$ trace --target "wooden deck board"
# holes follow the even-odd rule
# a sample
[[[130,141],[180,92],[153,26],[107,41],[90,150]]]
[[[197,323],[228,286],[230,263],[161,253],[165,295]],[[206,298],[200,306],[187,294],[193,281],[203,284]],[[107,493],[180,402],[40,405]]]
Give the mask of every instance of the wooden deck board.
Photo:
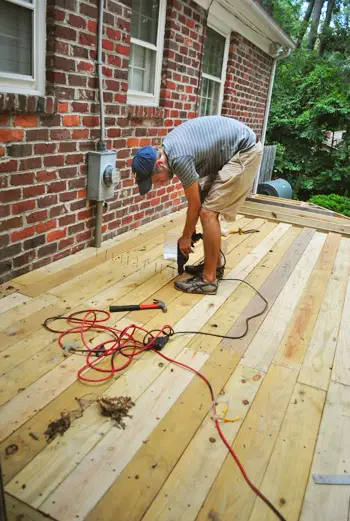
[[[151,330],[170,323],[176,331],[200,331],[234,335],[241,334],[247,318],[262,309],[262,302],[249,287],[234,281],[221,281],[217,296],[185,295],[174,290],[175,262],[162,260],[162,246],[165,230],[181,230],[183,213],[158,221],[107,244],[103,251],[89,250],[22,276],[1,288],[0,311],[2,320],[0,328],[0,447],[10,520],[42,521],[47,515],[58,521],[176,521],[258,521],[276,518],[250,490],[217,433],[210,417],[210,396],[202,380],[148,352],[104,385],[85,386],[75,378],[85,359],[77,354],[62,358],[56,335],[44,330],[42,324],[47,317],[89,308],[107,309],[111,303],[142,303],[158,297],[168,304],[168,314],[154,310],[113,314],[109,323],[118,328],[136,322]],[[349,268],[350,240],[334,232],[345,230],[338,216],[317,216],[298,209],[278,207],[276,215],[290,223],[266,220],[265,215],[240,216],[236,227],[260,229],[259,233],[243,235],[229,234],[222,240],[227,259],[225,278],[242,278],[261,291],[269,302],[268,312],[250,322],[248,334],[239,341],[183,333],[170,340],[164,353],[201,369],[213,386],[215,397],[225,392],[230,398],[229,416],[242,415],[241,421],[222,426],[253,481],[285,515],[288,521],[308,521],[347,521],[349,493],[339,486],[321,490],[309,480],[312,459],[314,472],[337,473],[348,470],[349,446],[346,437],[350,380],[348,348],[350,295]],[[102,396],[130,395],[136,403],[125,431],[116,429],[109,420],[101,416],[96,403],[88,403],[82,416],[73,420],[70,429],[48,445],[43,434],[48,424],[63,412],[77,410],[77,399]],[[190,261],[199,261],[203,251],[200,243]],[[263,211],[262,204],[250,203],[250,210]],[[91,341],[95,344],[107,338],[103,332]],[[5,454],[10,444],[18,447],[13,454]],[[315,232],[328,227],[330,233]]]

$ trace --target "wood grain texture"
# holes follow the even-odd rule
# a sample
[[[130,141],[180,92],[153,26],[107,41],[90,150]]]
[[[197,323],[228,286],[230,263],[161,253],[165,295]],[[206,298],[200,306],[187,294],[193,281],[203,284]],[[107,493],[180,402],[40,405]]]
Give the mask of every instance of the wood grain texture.
[[[306,350],[309,344],[329,279],[340,241],[341,236],[336,234],[329,234],[320,253],[319,258],[311,274],[295,310],[292,320],[282,340],[278,350],[274,358],[274,362],[293,368],[300,368],[304,358]]]
[[[234,442],[233,447],[253,483],[259,487],[269,462],[284,417],[295,385],[297,374],[289,369],[272,365],[264,379],[258,394],[253,403]],[[195,521],[206,521],[210,519],[218,519],[222,521],[246,521],[250,516],[256,497],[245,481],[239,469],[231,455],[228,455]]]
[[[350,327],[350,280],[349,278],[342,315],[342,319],[339,331],[335,357],[331,376],[332,380],[343,384],[350,385],[350,353],[349,349]]]
[[[330,385],[319,434],[312,466],[311,473],[341,475],[349,473],[350,463],[350,388],[339,383],[331,382]],[[350,487],[337,485],[316,485],[310,474],[304,503],[299,521],[348,521],[350,510]]]
[[[314,326],[313,333],[299,376],[298,381],[324,390],[328,389],[337,342],[343,311],[346,313],[344,306],[347,285],[350,269],[350,240],[343,238],[341,241],[327,288],[316,322]]]
[[[276,352],[286,330],[305,286],[319,255],[326,238],[326,234],[321,234],[317,232],[311,240],[304,253],[274,304],[271,308],[258,333],[252,341],[244,355],[244,364],[265,371],[267,370]]]
[[[299,516],[304,496],[304,492],[308,479],[326,395],[324,391],[300,384],[296,384],[292,397],[263,480],[261,486],[261,490],[289,521],[297,521]],[[257,497],[249,521],[275,521],[275,514]]]

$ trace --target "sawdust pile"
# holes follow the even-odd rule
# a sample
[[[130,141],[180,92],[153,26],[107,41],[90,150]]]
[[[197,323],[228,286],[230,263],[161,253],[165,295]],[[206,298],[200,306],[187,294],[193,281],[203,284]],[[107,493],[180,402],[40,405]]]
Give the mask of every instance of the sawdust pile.
[[[125,429],[126,425],[123,419],[127,417],[132,418],[128,411],[135,405],[132,401],[130,397],[119,396],[121,397],[102,397],[97,400],[101,408],[101,411],[104,416],[110,417],[114,420],[117,427],[120,428]]]

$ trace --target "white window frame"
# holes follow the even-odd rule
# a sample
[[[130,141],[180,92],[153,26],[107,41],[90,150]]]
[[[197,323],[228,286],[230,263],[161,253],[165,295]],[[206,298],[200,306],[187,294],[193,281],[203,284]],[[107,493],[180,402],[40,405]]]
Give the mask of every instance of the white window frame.
[[[218,106],[218,110],[217,114],[220,115],[221,113],[222,106],[224,94],[224,89],[226,78],[229,49],[231,33],[230,27],[228,26],[219,19],[213,15],[209,14],[207,26],[215,31],[225,38],[225,44],[223,60],[221,76],[220,80],[216,77],[210,75],[206,73],[202,72],[202,78],[205,78],[215,82],[220,83],[219,99]],[[204,54],[203,57],[204,60]]]
[[[161,78],[162,62],[163,57],[164,37],[166,10],[166,0],[160,0],[159,7],[157,38],[157,46],[144,41],[131,37],[131,43],[156,51],[155,77],[154,88],[154,94],[137,91],[129,89],[127,93],[127,102],[129,105],[148,106],[159,106],[159,102]]]
[[[10,73],[0,72],[0,92],[5,93],[10,93],[30,95],[45,95],[45,67],[46,45],[46,0],[35,0],[30,4],[22,0],[5,0],[8,2],[34,11],[32,32],[33,36],[33,50],[32,54],[33,58],[33,75],[25,75]]]

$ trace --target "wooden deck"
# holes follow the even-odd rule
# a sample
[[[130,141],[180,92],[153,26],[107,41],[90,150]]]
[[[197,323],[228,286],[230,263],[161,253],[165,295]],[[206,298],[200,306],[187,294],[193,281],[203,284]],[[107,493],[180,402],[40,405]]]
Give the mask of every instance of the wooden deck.
[[[55,336],[41,326],[45,318],[88,308],[107,309],[110,304],[150,302],[155,297],[167,302],[168,315],[154,310],[114,314],[110,323],[121,328],[136,322],[151,330],[170,323],[176,331],[197,330],[234,335],[242,333],[246,318],[262,309],[262,302],[247,285],[222,280],[217,296],[185,295],[174,290],[175,263],[162,260],[162,247],[165,230],[180,231],[185,215],[177,213],[109,242],[98,252],[91,248],[7,283],[1,289],[0,353],[1,365],[0,394],[0,449],[9,521],[43,521],[50,518],[60,521],[272,521],[278,518],[250,490],[217,433],[210,414],[211,402],[206,385],[191,373],[148,352],[116,378],[102,385],[87,386],[78,381],[76,374],[86,358],[78,354],[63,358]],[[350,282],[350,238],[333,230],[322,231],[262,217],[240,216],[236,226],[260,229],[259,234],[229,234],[224,241],[227,254],[226,277],[244,279],[260,290],[270,303],[266,314],[251,321],[248,334],[242,340],[225,340],[197,335],[178,335],[167,344],[164,353],[203,372],[212,384],[216,396],[224,393],[229,400],[228,417],[240,416],[241,420],[221,425],[252,480],[290,521],[350,521],[350,486],[314,485],[311,473],[343,475],[350,472]],[[44,433],[49,423],[65,412],[77,411],[77,400],[90,395],[129,396],[136,402],[125,430],[114,427],[111,420],[102,416],[96,403],[87,404],[82,416],[75,419],[64,435],[47,444]],[[318,222],[305,215],[306,226]],[[193,259],[201,258],[200,245]]]

